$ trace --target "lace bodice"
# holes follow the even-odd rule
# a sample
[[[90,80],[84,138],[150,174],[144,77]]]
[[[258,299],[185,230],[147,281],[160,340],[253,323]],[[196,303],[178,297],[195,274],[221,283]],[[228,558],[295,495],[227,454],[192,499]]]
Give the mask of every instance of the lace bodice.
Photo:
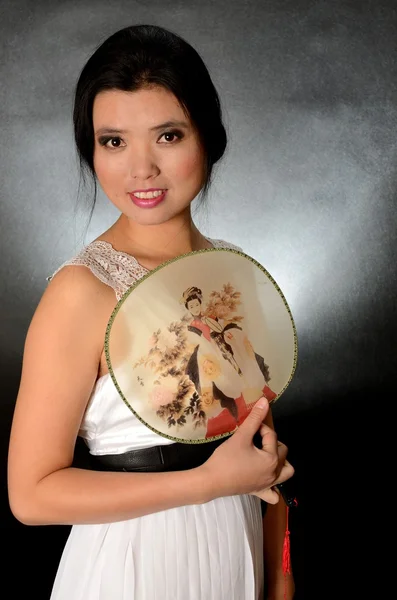
[[[46,281],[50,281],[55,275],[59,271],[65,266],[72,265],[78,265],[87,267],[99,280],[113,288],[115,292],[117,300],[120,300],[123,295],[132,284],[148,273],[148,270],[139,263],[133,256],[121,251],[115,250],[109,242],[101,241],[94,241],[87,245],[76,255],[72,258],[64,262]],[[222,240],[206,238],[216,248],[229,248],[239,250],[241,248]]]

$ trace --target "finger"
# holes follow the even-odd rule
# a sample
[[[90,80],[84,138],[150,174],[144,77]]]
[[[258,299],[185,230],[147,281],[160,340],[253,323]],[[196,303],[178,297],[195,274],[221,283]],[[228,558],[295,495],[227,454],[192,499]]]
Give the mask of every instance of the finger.
[[[287,446],[281,442],[277,439],[277,434],[274,429],[274,428],[270,426],[265,423],[263,423],[260,428],[258,433],[263,437],[263,436],[268,432],[269,428],[275,433],[277,442],[277,447],[281,450],[282,446],[283,448],[282,455],[285,450],[288,452]]]
[[[270,488],[266,488],[266,489],[261,490],[253,494],[269,504],[275,505],[279,502],[280,496],[279,492],[274,489]]]
[[[283,483],[289,479],[294,475],[295,471],[294,467],[287,461],[286,460],[274,484],[275,486],[279,483]]]
[[[239,427],[235,434],[236,435],[245,437],[251,441],[254,435],[259,429],[269,410],[269,404],[266,398],[261,398],[254,406],[244,421]]]
[[[277,439],[277,449],[277,453],[279,458],[279,462],[283,465],[285,461],[288,453],[288,447]],[[267,433],[267,425],[263,424],[260,429],[260,435],[263,436]],[[276,438],[277,438],[277,434],[276,433]]]
[[[277,446],[278,460],[278,465],[276,471],[277,478],[280,474],[282,469],[285,465],[287,461],[287,456],[288,450],[286,446],[282,445],[283,446]]]
[[[283,443],[278,441],[277,446],[277,452],[279,457],[279,461],[283,464],[287,461],[286,460],[288,453],[288,447],[284,444]]]
[[[262,438],[262,450],[270,453],[278,456],[278,448],[277,435],[275,431],[267,425],[263,424],[260,429],[260,433]]]

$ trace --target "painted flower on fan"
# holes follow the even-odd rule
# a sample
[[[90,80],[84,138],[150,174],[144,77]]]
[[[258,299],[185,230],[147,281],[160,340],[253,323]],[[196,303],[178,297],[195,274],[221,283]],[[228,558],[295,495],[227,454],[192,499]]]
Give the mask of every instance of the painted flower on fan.
[[[151,404],[155,410],[163,406],[172,403],[175,398],[175,393],[168,388],[162,385],[158,385],[154,387],[149,396]]]
[[[241,293],[236,290],[232,284],[228,283],[223,285],[221,291],[215,291],[211,292],[209,301],[204,309],[204,313],[207,317],[211,315],[229,322],[243,319],[235,314],[239,306],[242,304],[241,299]]]
[[[204,390],[201,396],[201,401],[204,408],[208,408],[209,407],[213,404],[214,400],[214,398],[211,390]]]
[[[159,378],[160,384],[163,387],[165,387],[170,390],[175,395],[178,391],[178,379],[172,375],[170,374],[163,377]]]
[[[148,339],[149,350],[146,355],[141,356],[133,365],[134,369],[140,366],[151,369],[158,377],[166,376],[173,371],[172,375],[176,376],[185,371],[186,365],[188,360],[187,355],[187,319],[183,318],[179,321],[173,322],[164,330],[159,329],[152,334]]]
[[[215,357],[210,355],[206,355],[201,358],[201,364],[202,370],[206,377],[212,380],[216,379],[221,373],[221,369],[219,363]]]
[[[229,316],[230,312],[230,311],[229,307],[224,305],[220,303],[216,305],[216,314],[219,320],[220,319],[225,319]]]
[[[171,350],[177,345],[178,341],[177,334],[173,331],[166,330],[161,332],[157,340],[156,347],[161,353],[165,353]]]

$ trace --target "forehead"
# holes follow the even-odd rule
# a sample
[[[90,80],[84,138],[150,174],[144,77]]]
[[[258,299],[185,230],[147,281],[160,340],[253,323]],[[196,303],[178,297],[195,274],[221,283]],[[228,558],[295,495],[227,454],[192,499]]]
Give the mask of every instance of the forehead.
[[[161,86],[152,86],[133,91],[110,90],[102,91],[95,97],[93,107],[93,119],[94,127],[99,127],[103,125],[110,125],[117,128],[132,126],[137,127],[141,125],[146,128],[171,120],[179,120],[190,121],[174,94]]]

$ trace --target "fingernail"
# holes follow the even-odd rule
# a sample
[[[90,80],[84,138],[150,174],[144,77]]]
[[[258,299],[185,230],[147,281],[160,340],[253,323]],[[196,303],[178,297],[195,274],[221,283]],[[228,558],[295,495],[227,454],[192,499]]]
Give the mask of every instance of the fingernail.
[[[265,408],[268,404],[268,402],[266,398],[263,397],[259,399],[256,404],[256,407],[261,408]]]

